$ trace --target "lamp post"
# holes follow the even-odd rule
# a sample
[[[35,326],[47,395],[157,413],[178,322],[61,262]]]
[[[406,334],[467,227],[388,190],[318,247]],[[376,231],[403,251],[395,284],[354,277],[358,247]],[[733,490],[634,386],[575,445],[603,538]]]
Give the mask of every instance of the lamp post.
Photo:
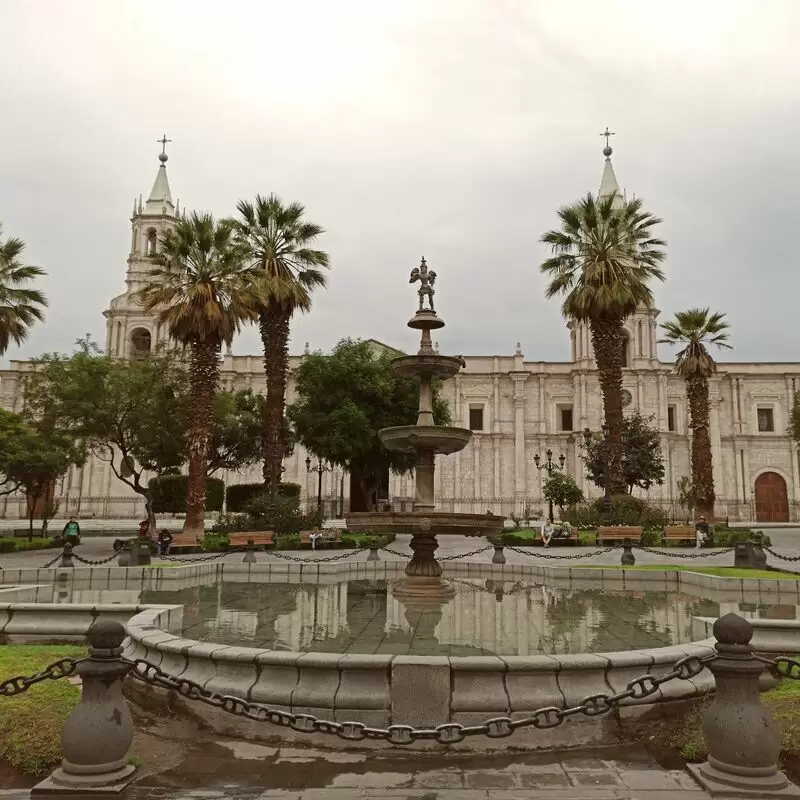
[[[554,471],[563,471],[566,458],[563,453],[559,457],[559,463],[555,464],[552,460],[553,453],[550,448],[545,452],[546,461],[540,465],[540,457],[538,453],[534,456],[534,462],[536,467],[539,471],[546,470],[549,476]],[[554,520],[553,503],[552,499],[548,501],[549,522],[552,524]]]
[[[604,489],[603,506],[606,517],[610,516],[611,507],[610,484],[609,454],[608,443],[608,434],[609,430],[608,426],[604,423],[601,429],[605,446],[604,473]],[[585,446],[588,450],[593,434],[587,426],[583,432]]]
[[[322,509],[322,476],[325,472],[329,472],[333,470],[333,466],[324,464],[324,463],[319,457],[316,466],[312,467],[310,455],[305,461],[307,470],[307,473],[317,472],[318,478],[318,484],[317,501],[318,509]]]

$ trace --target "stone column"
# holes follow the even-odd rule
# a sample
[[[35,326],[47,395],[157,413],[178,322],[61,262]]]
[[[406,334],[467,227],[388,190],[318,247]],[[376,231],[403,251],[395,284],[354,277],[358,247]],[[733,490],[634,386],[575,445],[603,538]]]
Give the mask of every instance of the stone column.
[[[513,398],[514,412],[514,449],[515,477],[514,486],[516,495],[521,496],[526,493],[526,478],[525,469],[526,465],[525,452],[525,421],[524,417],[525,405],[524,389],[522,383],[515,383],[515,389]]]
[[[435,450],[419,450],[415,474],[415,494],[414,511],[428,513],[435,510],[434,493],[434,478]]]
[[[716,689],[714,700],[704,717],[703,728],[708,758],[704,764],[687,766],[698,781],[712,796],[761,798],[776,797],[800,797],[800,791],[778,769],[781,741],[780,729],[762,702],[759,693],[759,680],[765,665],[753,657],[751,642],[753,631],[752,624],[743,618],[731,613],[718,619],[713,627],[718,657],[707,665],[715,677]]]
[[[100,620],[90,628],[87,637],[89,644],[89,658],[78,665],[77,670],[82,680],[81,699],[66,721],[62,735],[63,764],[49,777],[35,787],[33,791],[34,796],[48,795],[86,797],[101,793],[118,794],[133,780],[135,767],[126,763],[126,759],[133,737],[133,722],[126,702],[121,694],[122,680],[132,668],[120,659],[125,629],[118,621]]]
[[[501,497],[501,464],[500,451],[501,441],[498,434],[492,437],[493,455],[493,497],[497,498]]]

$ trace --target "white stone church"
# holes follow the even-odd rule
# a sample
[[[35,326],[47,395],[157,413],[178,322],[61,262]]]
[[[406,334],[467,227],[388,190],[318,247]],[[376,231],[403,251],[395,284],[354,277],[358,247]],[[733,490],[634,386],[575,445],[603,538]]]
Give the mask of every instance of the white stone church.
[[[583,429],[600,430],[602,403],[588,328],[585,324],[569,324],[570,359],[559,362],[527,361],[519,344],[513,354],[465,356],[466,368],[443,388],[456,424],[475,431],[470,445],[460,454],[440,458],[437,468],[437,505],[440,510],[504,514],[546,510],[541,495],[543,472],[537,469],[534,458],[551,449],[554,463],[564,454],[566,469],[590,497],[601,492],[586,480],[579,455]],[[794,394],[800,387],[800,363],[724,363],[711,382],[711,429],[718,514],[739,520],[778,521],[800,520],[800,465],[797,446],[785,432]],[[644,308],[628,319],[624,400],[629,408],[653,416],[661,433],[666,466],[666,482],[650,491],[650,499],[678,512],[676,481],[690,473],[687,399],[684,384],[657,355],[658,310]],[[106,312],[106,351],[111,355],[127,359],[166,340],[166,332],[130,298],[146,278],[160,234],[175,222],[180,210],[173,201],[166,170],[167,155],[162,152],[157,175],[148,199],[134,203],[125,292],[112,299]],[[114,476],[106,463],[92,458],[83,468],[73,468],[56,487],[60,515],[76,513],[82,516],[141,517],[144,503]],[[224,355],[223,383],[226,388],[266,391],[261,354],[235,355],[229,352]],[[349,477],[340,470],[322,472],[321,498],[330,516],[348,511],[350,503]],[[284,479],[302,484],[308,504],[316,504],[318,491],[317,461],[306,467],[307,453],[299,446],[286,464]],[[20,376],[30,367],[27,361],[11,361],[10,369],[0,372],[1,405],[12,410],[20,406]],[[396,510],[412,509],[413,477],[391,475],[385,493]],[[25,516],[25,498],[13,496],[2,499],[0,514],[7,517]],[[607,147],[600,195],[619,190]],[[228,484],[260,480],[260,465],[246,473],[222,475]],[[290,361],[294,369],[304,356],[296,354]],[[294,400],[291,379],[286,401]]]

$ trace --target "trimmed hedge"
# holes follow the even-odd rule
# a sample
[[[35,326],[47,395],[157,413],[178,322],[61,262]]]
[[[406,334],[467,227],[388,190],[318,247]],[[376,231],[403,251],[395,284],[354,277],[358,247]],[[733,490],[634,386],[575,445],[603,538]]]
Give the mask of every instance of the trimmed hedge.
[[[168,475],[150,480],[148,485],[152,496],[154,513],[185,513],[188,485],[188,476],[182,475]],[[222,508],[224,492],[224,482],[220,479],[211,477],[206,479],[206,511],[220,511]]]
[[[246,506],[253,500],[267,492],[266,488],[263,483],[245,483],[241,484],[235,484],[227,487],[227,512],[232,513],[239,513],[244,511]],[[288,482],[279,484],[277,492],[279,496],[290,498],[298,498],[302,487],[298,484]]]

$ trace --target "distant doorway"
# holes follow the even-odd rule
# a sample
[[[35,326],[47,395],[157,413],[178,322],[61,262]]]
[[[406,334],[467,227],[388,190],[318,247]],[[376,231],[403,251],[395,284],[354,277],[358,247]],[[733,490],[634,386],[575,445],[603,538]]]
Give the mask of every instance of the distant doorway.
[[[786,483],[782,476],[775,472],[765,472],[757,477],[755,483],[755,508],[756,522],[789,522],[789,509],[787,488]]]
[[[361,512],[371,510],[382,510],[381,505],[389,500],[389,472],[388,468],[382,476],[378,487],[368,495],[364,492],[361,483],[361,476],[359,470],[353,469],[350,473],[350,485],[349,512]]]

